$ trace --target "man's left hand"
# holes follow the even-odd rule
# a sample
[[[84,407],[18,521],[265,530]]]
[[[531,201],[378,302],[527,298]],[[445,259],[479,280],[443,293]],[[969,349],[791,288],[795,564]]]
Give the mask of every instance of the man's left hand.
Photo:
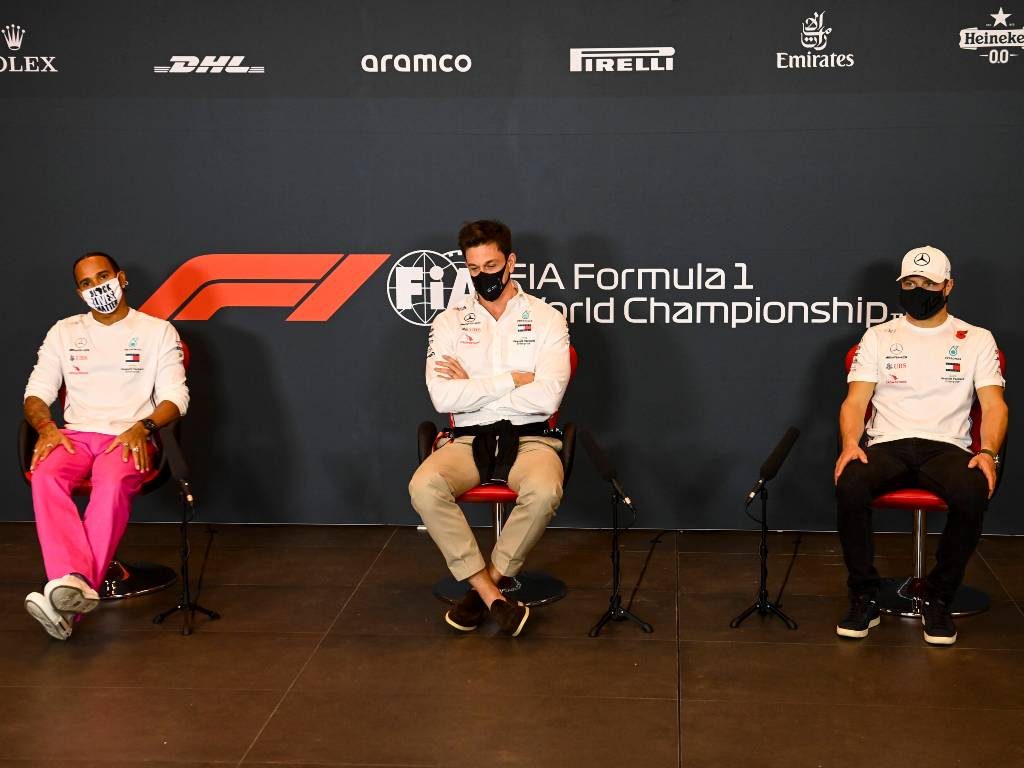
[[[148,431],[139,422],[127,430],[114,438],[103,453],[108,454],[120,445],[122,460],[127,463],[131,457],[137,471],[144,473],[150,470],[150,457],[147,447]]]
[[[993,458],[989,455],[985,453],[978,453],[973,456],[968,465],[970,469],[979,469],[985,476],[988,486],[988,498],[991,498],[995,490],[996,478],[996,466]]]
[[[439,377],[450,380],[457,379],[469,379],[468,375],[456,358],[446,355],[444,355],[442,360],[438,361],[435,365],[435,371]]]

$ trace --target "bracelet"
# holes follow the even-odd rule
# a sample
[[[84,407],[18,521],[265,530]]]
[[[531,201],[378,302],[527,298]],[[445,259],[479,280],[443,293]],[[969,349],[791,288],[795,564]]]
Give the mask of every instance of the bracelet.
[[[52,424],[56,424],[52,418],[48,418],[33,428],[39,433],[45,426]]]
[[[976,454],[981,454],[983,453],[989,455],[997,466],[1000,462],[1000,458],[998,453],[986,448],[981,448]]]

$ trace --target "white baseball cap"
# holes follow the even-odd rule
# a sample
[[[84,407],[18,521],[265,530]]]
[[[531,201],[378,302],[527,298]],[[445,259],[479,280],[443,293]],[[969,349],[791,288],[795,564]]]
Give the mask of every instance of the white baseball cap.
[[[903,257],[899,281],[909,276],[918,275],[937,283],[951,278],[951,267],[949,259],[944,252],[930,245],[926,245],[911,250]]]

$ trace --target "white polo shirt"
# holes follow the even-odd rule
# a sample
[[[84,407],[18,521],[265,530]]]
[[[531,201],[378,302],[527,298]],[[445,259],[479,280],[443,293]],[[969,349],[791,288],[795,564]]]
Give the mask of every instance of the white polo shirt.
[[[557,411],[570,377],[569,336],[567,324],[562,314],[539,299],[527,294],[513,281],[516,292],[497,321],[479,302],[475,293],[458,306],[444,311],[434,320],[429,333],[425,375],[428,391],[435,408],[441,413],[453,413],[456,426],[473,426],[507,420],[516,425],[546,420]],[[444,380],[433,368],[444,355],[455,357],[465,370],[470,379]],[[511,375],[512,371],[533,372],[534,382],[517,388]]]
[[[995,340],[988,330],[970,325],[950,315],[942,325],[932,328],[916,327],[902,317],[867,329],[857,349],[847,380],[876,383],[872,399],[873,413],[866,427],[868,445],[907,438],[920,438],[950,443],[970,451],[970,412],[977,389],[987,386],[1006,386],[1001,373]]]
[[[157,403],[167,400],[174,403],[183,415],[187,410],[189,399],[183,363],[183,352],[177,330],[167,321],[131,309],[123,319],[109,326],[96,321],[90,312],[59,320],[49,331],[38,353],[38,360],[29,378],[24,397],[36,396],[49,405],[56,400],[62,382],[66,387],[64,414],[65,426],[73,430],[118,435],[140,420],[149,416]]]

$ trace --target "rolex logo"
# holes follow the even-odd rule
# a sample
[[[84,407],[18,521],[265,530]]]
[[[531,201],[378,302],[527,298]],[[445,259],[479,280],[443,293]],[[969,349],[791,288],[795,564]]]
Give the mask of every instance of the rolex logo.
[[[8,55],[0,57],[0,76],[5,76],[9,74],[32,73],[56,73],[58,70],[53,56],[31,55],[23,56]],[[24,28],[16,24],[8,24],[0,28],[0,31],[9,50],[15,52],[20,50],[26,33]]]
[[[10,51],[19,51],[26,31],[18,25],[8,24],[2,28],[2,34]]]

